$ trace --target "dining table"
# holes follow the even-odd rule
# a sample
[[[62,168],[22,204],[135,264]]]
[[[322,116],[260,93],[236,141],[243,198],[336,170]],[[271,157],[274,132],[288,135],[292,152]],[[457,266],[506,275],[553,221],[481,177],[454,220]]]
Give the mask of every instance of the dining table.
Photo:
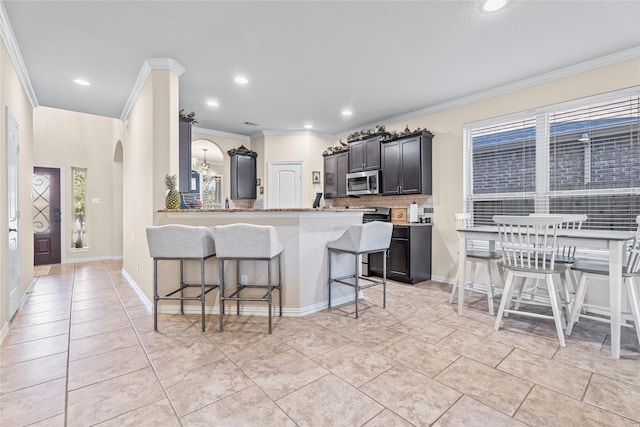
[[[620,359],[621,321],[622,293],[622,273],[626,260],[626,243],[633,240],[636,235],[636,231],[600,230],[580,229],[576,230],[560,229],[557,232],[557,242],[559,246],[572,246],[583,249],[595,249],[608,251],[611,337],[611,357]],[[486,225],[458,229],[459,237],[458,265],[456,286],[458,287],[458,314],[462,315],[464,311],[464,279],[466,259],[467,239],[487,241],[489,245],[489,250],[496,251],[496,242],[499,238],[497,226]]]

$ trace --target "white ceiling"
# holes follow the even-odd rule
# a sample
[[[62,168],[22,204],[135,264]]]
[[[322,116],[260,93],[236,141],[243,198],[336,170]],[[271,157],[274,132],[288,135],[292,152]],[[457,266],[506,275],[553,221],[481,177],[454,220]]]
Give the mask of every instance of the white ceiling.
[[[282,1],[7,1],[3,3],[39,105],[120,118],[146,58],[171,58],[187,69],[180,78],[180,108],[196,112],[198,127],[250,136],[260,131],[299,131],[309,122],[317,132],[338,135],[408,113],[464,98],[547,73],[622,52],[640,53],[640,1],[510,1],[504,9],[493,14],[482,13],[480,1]],[[251,81],[243,88],[232,81],[240,72]],[[80,87],[71,81],[80,77],[93,83],[88,87]],[[346,107],[354,112],[348,119],[339,114]],[[204,104],[213,98],[221,105],[213,108]],[[258,127],[243,125],[245,121],[259,123]]]

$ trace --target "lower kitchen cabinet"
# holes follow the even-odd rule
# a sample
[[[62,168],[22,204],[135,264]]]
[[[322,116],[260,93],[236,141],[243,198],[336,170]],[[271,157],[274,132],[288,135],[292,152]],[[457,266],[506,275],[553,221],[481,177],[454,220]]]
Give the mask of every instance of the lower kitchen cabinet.
[[[432,226],[426,225],[416,225],[412,226],[394,225],[392,235],[390,247],[387,259],[387,278],[390,279],[413,284],[431,279],[431,258]],[[369,254],[369,275],[383,276],[383,254]]]

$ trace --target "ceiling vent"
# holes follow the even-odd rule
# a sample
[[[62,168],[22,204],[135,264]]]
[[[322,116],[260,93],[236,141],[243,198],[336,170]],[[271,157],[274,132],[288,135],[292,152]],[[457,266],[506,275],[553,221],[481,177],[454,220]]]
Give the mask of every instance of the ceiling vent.
[[[259,126],[259,124],[253,122],[247,121],[242,122],[243,125],[252,126]]]

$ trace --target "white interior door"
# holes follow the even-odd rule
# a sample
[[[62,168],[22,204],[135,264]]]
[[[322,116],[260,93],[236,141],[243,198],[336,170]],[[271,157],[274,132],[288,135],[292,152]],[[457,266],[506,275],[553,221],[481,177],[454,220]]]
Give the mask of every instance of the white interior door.
[[[269,179],[268,183],[269,199],[269,208],[300,208],[303,206],[302,181],[302,162],[271,162],[269,165]]]
[[[19,152],[18,123],[6,108],[6,143],[7,151],[6,155],[7,167],[7,193],[6,197],[8,209],[8,235],[6,284],[7,282],[7,318],[10,319],[17,310],[20,303],[20,259],[18,233],[19,213]]]

